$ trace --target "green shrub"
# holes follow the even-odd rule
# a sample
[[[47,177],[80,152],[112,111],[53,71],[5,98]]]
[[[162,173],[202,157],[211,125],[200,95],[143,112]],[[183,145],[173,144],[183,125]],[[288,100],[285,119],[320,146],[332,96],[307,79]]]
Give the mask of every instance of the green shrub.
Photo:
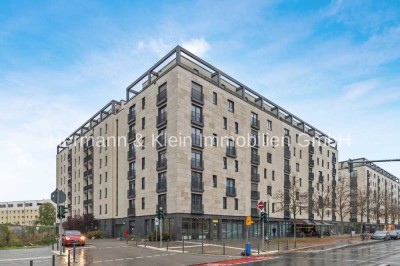
[[[96,239],[100,239],[104,237],[104,236],[103,232],[98,230],[99,231],[93,231],[86,233],[86,237],[89,239],[95,238]]]
[[[156,235],[156,231],[154,231],[148,235],[148,240],[151,241],[158,241],[160,240],[160,236],[158,231]],[[164,232],[163,232],[162,236],[162,240],[165,241],[169,240],[169,234]],[[157,238],[156,240],[156,236],[157,234]]]

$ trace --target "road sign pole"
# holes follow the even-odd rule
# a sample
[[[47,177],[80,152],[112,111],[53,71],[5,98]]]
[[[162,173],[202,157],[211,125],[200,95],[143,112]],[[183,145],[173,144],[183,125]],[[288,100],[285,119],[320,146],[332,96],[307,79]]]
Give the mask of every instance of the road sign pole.
[[[161,216],[160,223],[160,248],[162,248],[162,237],[163,223],[163,219]]]
[[[265,219],[261,219],[262,225],[262,234],[261,239],[262,243],[261,241],[262,246],[261,247],[263,253],[264,251],[264,241],[265,243],[264,238],[264,223],[265,225],[264,220]]]
[[[60,213],[59,219],[60,223],[59,228],[59,234],[60,250],[60,255],[61,257],[63,252],[62,239],[62,218]],[[57,211],[59,212],[60,208],[59,210],[59,193],[60,195],[58,188],[57,190]]]

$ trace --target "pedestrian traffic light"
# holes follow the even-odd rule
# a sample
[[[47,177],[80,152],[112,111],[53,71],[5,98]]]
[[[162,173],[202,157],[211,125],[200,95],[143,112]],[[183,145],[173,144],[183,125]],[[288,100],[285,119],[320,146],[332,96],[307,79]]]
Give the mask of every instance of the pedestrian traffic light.
[[[68,213],[68,211],[66,207],[62,205],[59,205],[58,208],[57,218],[61,219],[65,218],[66,213]]]
[[[156,214],[159,220],[160,219],[164,219],[164,212],[162,208],[161,207],[157,210]]]

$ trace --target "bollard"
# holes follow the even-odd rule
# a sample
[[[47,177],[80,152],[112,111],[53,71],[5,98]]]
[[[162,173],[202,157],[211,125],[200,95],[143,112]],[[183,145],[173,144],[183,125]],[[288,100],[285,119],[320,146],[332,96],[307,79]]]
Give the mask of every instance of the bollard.
[[[278,253],[280,249],[280,244],[279,246],[280,242],[279,240],[278,243]]]
[[[58,239],[56,243],[57,251],[59,251],[59,243]]]
[[[289,250],[289,240],[287,240],[287,250]]]
[[[202,254],[204,254],[204,242],[202,240]]]
[[[73,244],[73,263],[77,262],[76,261],[75,259],[76,257],[76,247],[74,242]]]
[[[65,251],[65,245],[62,245],[62,252],[64,255]]]
[[[169,248],[169,238],[167,241],[167,245],[166,249],[168,252]]]
[[[257,251],[259,255],[260,253],[260,247],[259,249],[260,244],[258,242]]]
[[[182,253],[184,253],[184,238],[182,238]]]
[[[225,241],[223,244],[223,255],[225,255]]]
[[[52,255],[52,266],[55,266],[55,255]]]
[[[54,250],[54,239],[52,239],[52,250]]]
[[[30,260],[30,266],[33,266],[33,260]]]
[[[67,263],[68,261],[68,266],[70,266],[70,250],[68,250],[68,256]]]

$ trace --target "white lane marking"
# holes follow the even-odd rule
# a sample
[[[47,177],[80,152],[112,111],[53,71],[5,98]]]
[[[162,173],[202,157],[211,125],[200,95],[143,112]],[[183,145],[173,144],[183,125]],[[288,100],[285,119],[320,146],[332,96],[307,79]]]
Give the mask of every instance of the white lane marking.
[[[115,260],[106,260],[103,262],[113,262]]]
[[[0,259],[0,262],[7,262],[14,261],[27,260],[31,260],[46,259],[50,259],[53,257],[34,257],[30,258],[23,258],[7,259]]]
[[[146,256],[146,257],[150,258],[154,256]]]
[[[138,259],[144,258],[142,257],[135,257]]]
[[[123,261],[125,259],[115,259],[115,261]]]
[[[132,260],[136,258],[134,258],[126,258],[126,260]]]

